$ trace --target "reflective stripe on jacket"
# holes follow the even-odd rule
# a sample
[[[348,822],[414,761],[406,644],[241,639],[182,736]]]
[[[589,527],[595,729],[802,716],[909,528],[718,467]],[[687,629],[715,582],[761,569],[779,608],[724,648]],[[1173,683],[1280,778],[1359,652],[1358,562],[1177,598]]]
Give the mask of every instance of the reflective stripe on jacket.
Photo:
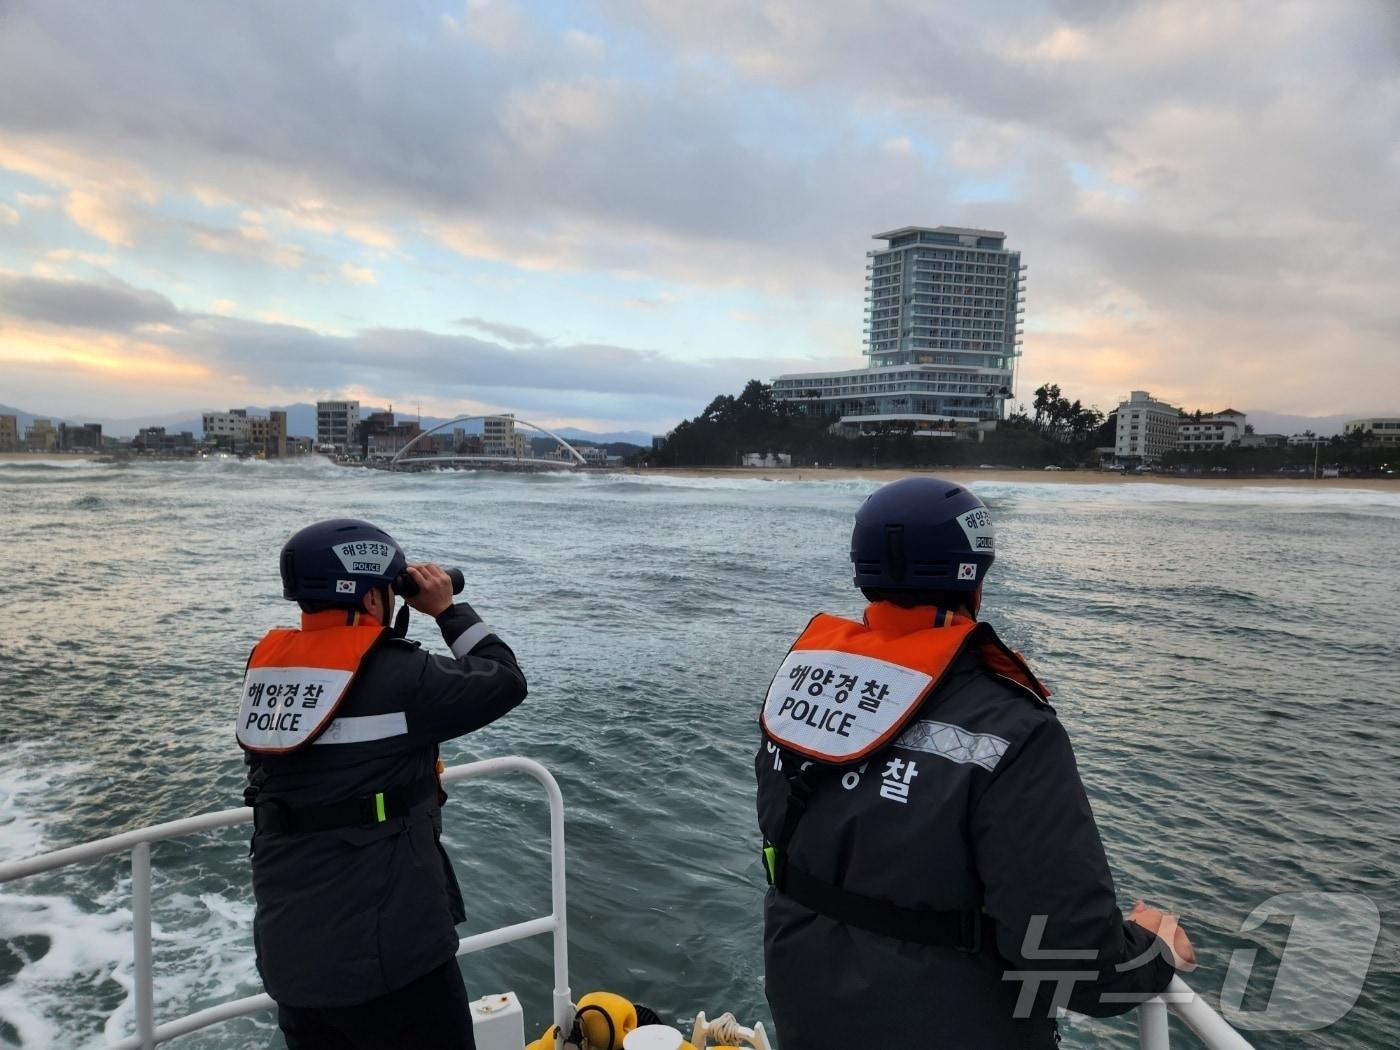
[[[364,1003],[408,984],[454,956],[458,942],[455,924],[465,919],[461,891],[440,841],[441,819],[436,798],[429,797],[407,814],[369,825],[306,833],[256,832],[251,861],[256,906],[254,936],[259,971],[272,998],[298,1007],[334,1007]],[[464,602],[437,618],[453,657],[435,656],[404,640],[388,639],[369,649],[329,726],[308,746],[283,754],[247,754],[249,776],[246,803],[309,809],[421,784],[435,776],[438,744],[491,723],[523,700],[527,686],[513,653]],[[477,892],[491,893],[489,882]]]

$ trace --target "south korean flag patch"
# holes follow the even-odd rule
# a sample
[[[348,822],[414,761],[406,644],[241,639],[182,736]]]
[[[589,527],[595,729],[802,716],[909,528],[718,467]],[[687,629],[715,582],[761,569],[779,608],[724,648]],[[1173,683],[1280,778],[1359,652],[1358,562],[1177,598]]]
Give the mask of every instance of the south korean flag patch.
[[[958,563],[957,579],[960,581],[975,581],[977,578],[977,563]]]
[[[351,595],[355,594],[356,588],[355,580],[336,580],[336,594],[347,594]]]

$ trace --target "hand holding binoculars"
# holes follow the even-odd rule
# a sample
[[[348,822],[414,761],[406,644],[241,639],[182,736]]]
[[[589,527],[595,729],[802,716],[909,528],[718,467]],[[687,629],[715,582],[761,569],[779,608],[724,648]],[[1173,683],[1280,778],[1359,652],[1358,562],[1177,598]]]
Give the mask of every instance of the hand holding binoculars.
[[[394,580],[392,585],[395,593],[405,598],[413,597],[418,594],[420,589],[412,574],[405,570]],[[464,589],[464,576],[462,570],[455,568],[445,570],[452,583],[452,594],[459,594]]]

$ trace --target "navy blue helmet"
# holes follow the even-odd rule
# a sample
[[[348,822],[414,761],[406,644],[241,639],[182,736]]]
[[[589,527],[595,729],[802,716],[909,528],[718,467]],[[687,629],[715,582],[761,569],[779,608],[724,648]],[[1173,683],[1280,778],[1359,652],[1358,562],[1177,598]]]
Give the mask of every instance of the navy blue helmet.
[[[983,502],[961,485],[942,479],[925,476],[907,478],[885,485],[871,494],[857,512],[850,550],[855,587],[891,590],[974,590],[985,577],[994,560],[994,537],[990,517]]]
[[[387,532],[367,522],[354,519],[332,519],[310,525],[294,534],[282,548],[279,561],[285,599],[358,607],[364,595],[379,587],[394,584],[407,565],[403,550]]]

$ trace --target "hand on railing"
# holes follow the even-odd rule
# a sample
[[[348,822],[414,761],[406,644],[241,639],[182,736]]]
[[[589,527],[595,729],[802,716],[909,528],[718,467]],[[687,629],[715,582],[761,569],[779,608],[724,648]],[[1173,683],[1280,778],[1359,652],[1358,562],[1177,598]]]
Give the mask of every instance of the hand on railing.
[[[1171,961],[1178,972],[1190,972],[1198,966],[1196,954],[1188,936],[1175,915],[1148,906],[1141,900],[1137,900],[1127,919],[1158,935],[1171,953]]]

